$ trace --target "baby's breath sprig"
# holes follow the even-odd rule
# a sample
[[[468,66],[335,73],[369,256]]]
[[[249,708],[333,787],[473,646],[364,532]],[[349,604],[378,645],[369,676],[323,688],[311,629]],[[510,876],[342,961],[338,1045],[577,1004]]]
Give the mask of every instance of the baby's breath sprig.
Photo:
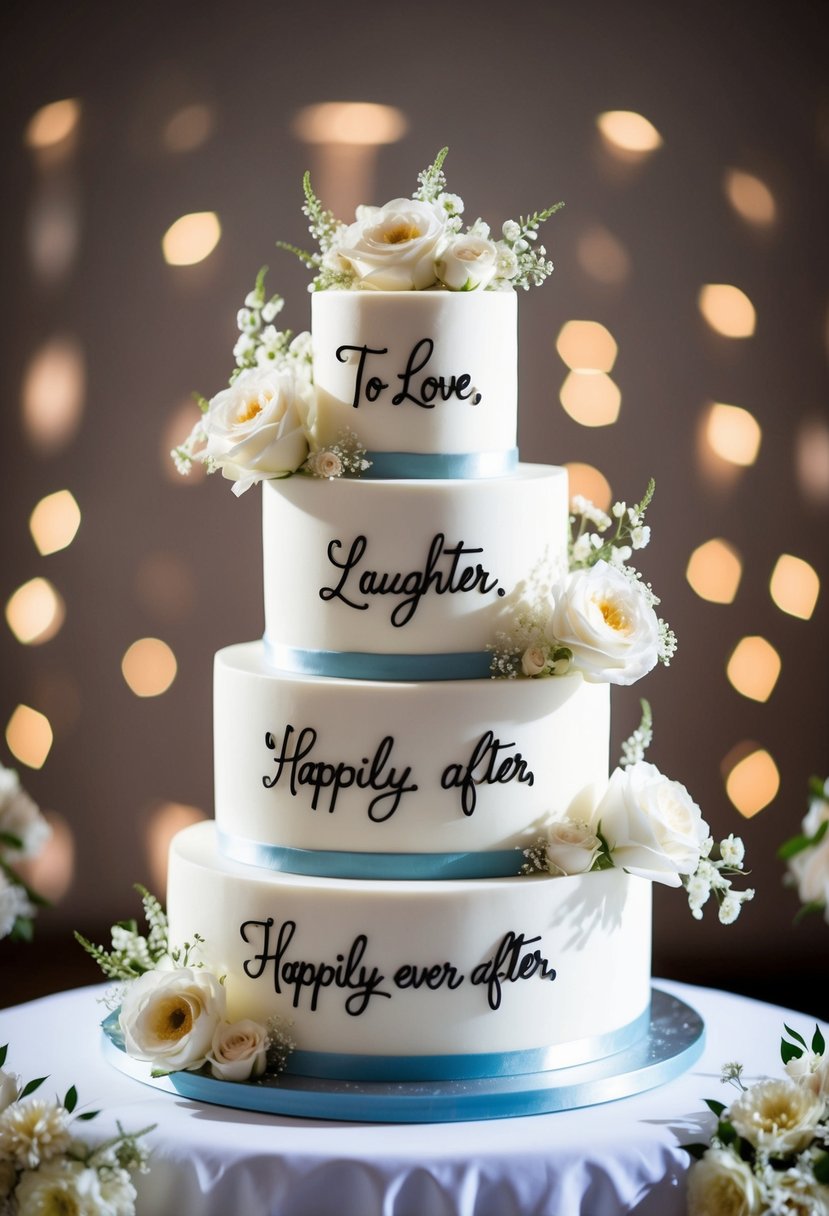
[[[436,202],[445,190],[446,182],[442,167],[449,150],[447,145],[441,149],[430,166],[418,174],[419,188],[413,193],[413,198],[425,202]]]
[[[620,767],[626,768],[643,760],[647,749],[651,744],[653,737],[653,721],[651,708],[649,702],[645,699],[640,699],[641,713],[640,723],[627,740],[623,742],[621,752]]]
[[[615,530],[608,535],[613,519],[581,495],[573,498],[574,511],[570,518],[570,563],[572,569],[589,567],[602,560],[616,566],[622,566],[631,556],[633,551],[646,547],[650,539],[650,529],[643,521],[655,491],[655,481],[651,477],[641,502],[630,508],[624,501],[615,502],[610,511],[616,522]],[[596,531],[588,530],[591,523]]]
[[[702,919],[703,907],[712,894],[718,906],[718,916],[721,924],[731,924],[738,918],[743,903],[752,900],[755,893],[753,889],[738,891],[732,889],[731,875],[745,875],[744,865],[745,849],[742,839],[732,833],[717,844],[710,837],[705,841],[700,859],[694,874],[683,877],[682,881],[686,891],[692,916],[698,920]]]
[[[94,944],[78,932],[74,932],[75,939],[98,964],[107,978],[120,981],[129,981],[148,971],[153,970],[168,951],[168,928],[166,915],[159,901],[139,883],[134,888],[142,897],[143,910],[149,929],[146,937],[139,933],[137,922],[133,919],[117,922],[111,929],[111,949]]]
[[[559,202],[549,207],[533,213],[527,217],[519,217],[518,221],[507,220],[502,227],[503,242],[509,255],[514,259],[515,269],[509,278],[513,286],[528,290],[530,286],[539,286],[554,270],[553,263],[547,259],[545,246],[541,245],[534,248],[532,244],[538,240],[538,228],[564,206],[564,202]]]
[[[332,480],[344,476],[359,476],[370,467],[372,462],[366,458],[366,451],[355,432],[346,429],[340,433],[336,443],[330,447],[312,452],[299,471],[314,477]]]
[[[268,1041],[267,1060],[267,1074],[275,1076],[279,1076],[285,1071],[290,1055],[296,1048],[296,1043],[292,1035],[293,1023],[289,1020],[274,1014],[267,1022]]]

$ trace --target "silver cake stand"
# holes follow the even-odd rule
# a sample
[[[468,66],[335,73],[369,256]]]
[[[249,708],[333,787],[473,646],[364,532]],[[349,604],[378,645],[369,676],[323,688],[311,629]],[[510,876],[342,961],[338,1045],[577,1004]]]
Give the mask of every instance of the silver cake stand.
[[[351,1082],[287,1074],[246,1083],[220,1081],[199,1072],[176,1072],[163,1077],[151,1077],[151,1065],[130,1059],[125,1053],[116,1010],[102,1024],[105,1058],[120,1071],[148,1085],[200,1102],[275,1115],[358,1122],[431,1123],[504,1118],[569,1110],[616,1100],[660,1086],[684,1073],[700,1056],[704,1042],[704,1024],[699,1014],[680,999],[654,987],[648,1031],[633,1046],[599,1061],[543,1072],[459,1081]]]

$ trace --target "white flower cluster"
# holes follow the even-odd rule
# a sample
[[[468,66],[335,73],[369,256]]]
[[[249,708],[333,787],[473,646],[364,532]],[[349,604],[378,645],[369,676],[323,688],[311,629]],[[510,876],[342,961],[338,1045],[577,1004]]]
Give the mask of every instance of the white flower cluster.
[[[341,289],[404,291],[440,288],[454,291],[501,290],[541,284],[554,270],[543,245],[538,244],[538,229],[562,204],[503,223],[500,237],[493,239],[489,225],[479,218],[462,230],[463,199],[446,191],[442,165],[448,150],[444,147],[430,167],[418,175],[419,186],[412,199],[396,198],[382,206],[358,206],[354,224],[344,224],[323,208],[312,189],[308,173],[304,178],[305,211],[311,232],[319,246],[319,253],[308,253],[282,242],[282,246],[297,254],[305,265],[317,272],[310,290]]]
[[[545,835],[523,852],[526,860],[521,873],[529,874],[540,871],[559,876],[574,875],[615,867],[640,877],[672,887],[685,887],[694,919],[701,919],[703,906],[713,893],[719,904],[719,921],[724,924],[734,923],[744,902],[753,898],[753,890],[733,891],[730,876],[743,871],[744,849],[742,840],[731,835],[719,843],[719,858],[713,858],[714,843],[697,804],[683,785],[670,779],[642,757],[652,737],[652,718],[649,704],[642,701],[642,723],[623,746],[623,758],[610,777],[609,784],[586,818],[583,795],[577,795],[573,812],[550,824]]]
[[[17,863],[37,856],[51,835],[51,827],[34,802],[20,784],[18,773],[0,764],[0,938],[10,935],[19,939],[30,939],[32,934],[32,921],[38,904],[45,902],[25,882],[15,868]]]
[[[119,1025],[124,1037],[124,1050],[132,1058],[153,1064],[154,1076],[180,1070],[195,1071],[206,1067],[214,1079],[242,1081],[283,1070],[294,1045],[284,1024],[266,1027],[248,1018],[230,1022],[226,1016],[226,995],[223,981],[200,963],[192,964],[192,957],[204,942],[198,934],[181,948],[168,945],[166,916],[157,899],[139,885],[150,934],[142,939],[134,921],[121,922],[112,927],[113,950],[107,952],[76,933],[76,938],[110,978],[121,980]]]
[[[61,1102],[31,1096],[46,1078],[22,1086],[19,1077],[3,1070],[7,1047],[0,1048],[0,1212],[22,1214],[74,1213],[78,1216],[133,1216],[137,1194],[131,1176],[135,1171],[148,1172],[148,1154],[138,1140],[153,1129],[149,1127],[135,1133],[123,1133],[93,1148],[75,1135],[73,1117],[78,1097],[73,1085]],[[89,1121],[97,1111],[75,1117]]]
[[[810,785],[810,797],[808,810],[801,824],[801,832],[780,846],[779,854],[788,864],[787,880],[796,888],[802,905],[801,914],[816,911],[823,913],[825,919],[829,922],[829,778],[824,781],[814,777]]]
[[[660,662],[668,666],[676,648],[676,637],[653,609],[660,601],[627,562],[635,548],[643,548],[649,541],[650,529],[642,522],[653,493],[653,481],[641,503],[631,509],[619,502],[612,509],[617,525],[612,535],[606,536],[612,518],[583,498],[575,498],[571,526],[576,525],[570,548],[569,570],[561,579],[545,588],[535,587],[535,599],[525,599],[514,612],[510,628],[501,631],[493,648],[492,675],[546,677],[579,670],[586,681],[628,685],[638,680]]]
[[[716,1101],[706,1103],[719,1120],[710,1145],[685,1145],[695,1159],[688,1176],[688,1216],[709,1216],[713,1213],[739,1213],[743,1216],[825,1216],[829,1208],[829,1064],[824,1037],[816,1026],[810,1049],[801,1035],[787,1027],[791,1040],[784,1037],[780,1045],[787,1078],[762,1080],[748,1087],[742,1086],[740,1066],[727,1065],[722,1079],[736,1083],[742,1093],[728,1108]]]
[[[359,476],[370,464],[356,436],[349,432],[332,449],[320,450],[316,437],[316,403],[312,373],[311,335],[306,331],[294,336],[288,331],[278,331],[272,323],[285,303],[278,294],[266,299],[264,281],[267,268],[262,268],[236,319],[241,334],[233,350],[236,363],[228,387],[209,399],[197,397],[203,413],[183,443],[170,452],[177,470],[186,476],[195,462],[205,465],[209,474],[221,469],[222,475],[233,482],[233,492],[238,496],[262,480],[282,478],[301,472],[328,479],[344,475]]]

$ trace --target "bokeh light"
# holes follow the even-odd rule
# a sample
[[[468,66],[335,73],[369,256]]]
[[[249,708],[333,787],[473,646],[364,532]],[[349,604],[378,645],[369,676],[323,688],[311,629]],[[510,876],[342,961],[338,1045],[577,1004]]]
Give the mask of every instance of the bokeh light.
[[[616,422],[621,408],[621,394],[619,388],[609,376],[601,372],[570,371],[560,390],[560,401],[567,414],[575,421],[584,426],[591,427],[600,427],[610,425]]]
[[[604,511],[609,511],[612,501],[612,492],[610,484],[605,476],[592,465],[578,462],[570,462],[565,465],[568,475],[569,494],[570,500],[579,495],[587,499]]]
[[[59,631],[65,621],[65,606],[61,597],[49,580],[42,577],[36,577],[19,587],[7,601],[5,613],[8,626],[18,641],[24,644],[42,644],[52,639]]]
[[[24,880],[44,898],[53,904],[61,899],[71,887],[75,870],[75,842],[73,833],[65,817],[53,811],[44,809],[43,813],[52,829],[52,833],[37,856],[18,862],[17,868]]]
[[[711,328],[723,336],[738,339],[751,337],[755,331],[756,321],[756,313],[752,302],[744,292],[735,286],[727,284],[708,284],[701,288],[698,298],[698,306],[704,318]]]
[[[765,639],[759,636],[749,636],[741,639],[728,660],[726,670],[729,681],[735,689],[745,697],[760,702],[767,701],[775,686],[781,670],[781,659],[774,647]]]
[[[81,513],[77,502],[69,489],[64,489],[50,494],[41,499],[32,511],[29,522],[29,528],[38,552],[44,556],[52,554],[68,547],[74,539],[81,522]]]
[[[736,596],[742,576],[742,560],[736,549],[727,541],[721,538],[714,538],[699,546],[692,552],[686,570],[686,579],[697,595],[710,602],[722,604],[732,603]]]
[[[174,835],[185,828],[206,818],[206,814],[196,807],[172,802],[164,802],[152,810],[147,822],[145,832],[145,843],[148,865],[154,889],[158,891],[166,891],[169,847]]]
[[[187,214],[181,217],[170,226],[162,238],[162,248],[164,259],[169,265],[183,266],[196,264],[204,260],[214,251],[221,237],[221,225],[215,212],[208,211]]]
[[[21,763],[32,769],[40,769],[46,761],[53,743],[53,732],[48,718],[37,710],[24,704],[19,704],[13,712],[7,724],[5,734],[6,743],[13,756]]]
[[[606,227],[595,225],[589,228],[578,237],[576,245],[576,259],[583,272],[596,282],[608,286],[623,284],[631,274],[631,260],[623,244]]]
[[[781,611],[804,620],[810,619],[814,611],[820,591],[820,580],[816,570],[806,561],[791,554],[782,554],[774,567],[770,582],[770,591],[773,601]]]
[[[556,343],[556,349],[563,362],[572,370],[610,372],[614,365],[618,351],[617,343],[608,329],[602,324],[592,321],[571,320],[565,323],[559,333]]]
[[[755,463],[762,439],[762,431],[759,424],[749,411],[741,407],[720,403],[713,403],[709,412],[706,427],[706,438],[712,450],[722,459],[739,466],[746,467]]]
[[[213,109],[205,104],[193,103],[185,106],[175,112],[164,125],[161,137],[162,146],[169,152],[184,153],[192,151],[204,145],[212,135],[215,127],[215,115]]]
[[[633,111],[616,110],[604,112],[597,116],[596,123],[608,149],[616,155],[642,157],[659,149],[663,143],[662,137],[654,125],[642,115]]]
[[[723,764],[726,774],[726,791],[730,800],[740,814],[747,818],[754,816],[771,803],[779,792],[780,778],[776,763],[768,751],[755,745],[740,745],[735,751],[743,751],[742,757],[732,764],[727,756]]]
[[[75,434],[80,423],[84,403],[85,387],[85,366],[83,354],[78,343],[68,337],[51,339],[33,355],[25,371],[22,390],[22,414],[24,431],[34,448],[44,454],[51,454],[65,445]]]
[[[164,642],[157,638],[147,637],[135,641],[124,654],[121,665],[124,678],[128,686],[135,695],[141,697],[153,697],[166,693],[177,675],[177,662],[171,648]]]
[[[32,149],[45,149],[61,143],[75,133],[80,120],[81,112],[80,102],[75,99],[64,99],[42,106],[29,120],[24,133],[24,143]]]
[[[829,503],[829,423],[821,417],[813,416],[805,419],[798,428],[796,436],[796,467],[799,486],[805,498],[814,504],[823,505]]]
[[[406,133],[408,124],[402,112],[393,106],[362,102],[326,102],[307,106],[296,114],[293,124],[294,134],[304,142],[312,144],[376,145],[394,143]]]
[[[728,169],[724,178],[724,188],[727,199],[737,214],[746,221],[758,227],[768,227],[774,223],[777,213],[774,197],[768,186],[759,178],[747,172],[735,169]]]

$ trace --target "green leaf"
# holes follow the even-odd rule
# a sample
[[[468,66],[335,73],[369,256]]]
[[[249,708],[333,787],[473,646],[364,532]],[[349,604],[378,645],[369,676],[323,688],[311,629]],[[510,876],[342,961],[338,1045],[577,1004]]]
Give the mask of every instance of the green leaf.
[[[717,1132],[718,1137],[725,1146],[736,1142],[739,1143],[739,1139],[736,1130],[728,1119],[722,1120],[718,1123]]]
[[[77,1104],[78,1097],[76,1088],[73,1084],[67,1092],[64,1099],[63,1104],[65,1108],[69,1113],[73,1112]]]
[[[708,1107],[719,1119],[720,1117],[726,1109],[726,1105],[724,1103],[711,1099],[704,1099],[705,1103]]]
[[[804,1047],[805,1049],[807,1045],[805,1039],[796,1031],[784,1023],[784,1029],[789,1036]]]
[[[816,1024],[811,1046],[812,1052],[816,1055],[822,1056],[825,1052],[826,1044],[823,1036],[818,1025]]]
[[[34,926],[31,917],[18,916],[15,921],[10,936],[11,940],[32,942],[34,934]]]
[[[95,1118],[101,1112],[98,1110],[94,1110],[96,1111],[85,1112],[78,1115],[77,1118],[80,1121],[88,1121]]]
[[[29,1081],[22,1091],[19,1100],[21,1100],[28,1096],[41,1086],[48,1078],[48,1075]]]
[[[829,1185],[829,1153],[825,1152],[819,1152],[814,1159],[813,1169],[815,1178],[818,1183],[822,1185]]]
[[[695,1144],[679,1145],[680,1149],[687,1152],[696,1160],[700,1160],[707,1153],[709,1145],[696,1143]]]
[[[803,1054],[803,1049],[783,1039],[781,1042],[780,1052],[782,1061],[784,1065],[788,1064],[791,1060],[800,1058]]]
[[[820,778],[816,776],[812,776],[809,781],[809,793],[811,798],[817,799],[822,801],[826,799],[825,782]]]
[[[4,831],[0,831],[0,843],[14,849],[23,849],[23,842],[21,838],[12,833]]]
[[[0,1068],[2,1068],[5,1062],[7,1055],[8,1048],[8,1044],[0,1046]]]

